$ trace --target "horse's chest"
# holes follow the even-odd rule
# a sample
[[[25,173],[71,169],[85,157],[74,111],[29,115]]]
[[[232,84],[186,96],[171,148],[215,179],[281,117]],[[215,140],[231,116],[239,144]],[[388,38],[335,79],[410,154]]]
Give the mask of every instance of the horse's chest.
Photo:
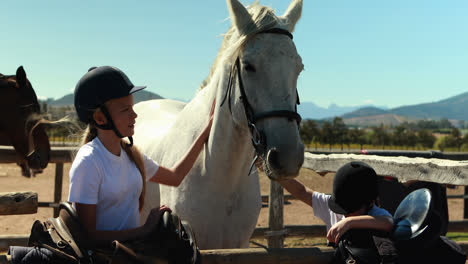
[[[232,193],[228,198],[226,204],[225,210],[226,216],[230,216],[234,213],[232,212],[239,212],[242,208],[243,204],[244,204],[239,193]]]

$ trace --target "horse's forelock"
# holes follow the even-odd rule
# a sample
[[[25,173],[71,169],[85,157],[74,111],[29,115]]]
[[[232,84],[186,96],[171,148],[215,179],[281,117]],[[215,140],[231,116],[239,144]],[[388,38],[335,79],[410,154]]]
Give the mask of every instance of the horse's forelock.
[[[255,26],[249,26],[242,30],[248,34],[243,35],[239,35],[238,31],[235,26],[231,25],[227,32],[225,34],[219,51],[214,63],[211,67],[209,75],[201,84],[199,90],[205,88],[210,82],[218,66],[218,64],[227,61],[233,62],[247,41],[257,33],[274,27],[285,28],[284,21],[275,15],[275,11],[269,7],[260,5],[257,0],[246,8],[251,16]],[[233,38],[237,37],[237,39]]]

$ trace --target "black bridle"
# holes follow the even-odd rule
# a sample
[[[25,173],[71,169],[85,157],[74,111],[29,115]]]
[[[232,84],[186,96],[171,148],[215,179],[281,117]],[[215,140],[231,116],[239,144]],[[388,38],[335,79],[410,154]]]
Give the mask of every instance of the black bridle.
[[[286,118],[291,121],[295,120],[299,126],[302,117],[297,112],[297,107],[300,103],[298,92],[296,88],[296,93],[297,99],[294,111],[288,110],[275,110],[257,113],[255,113],[247,97],[242,79],[240,65],[240,60],[238,56],[231,71],[228,82],[228,87],[220,106],[222,106],[228,96],[229,104],[229,109],[232,114],[231,105],[231,96],[234,74],[237,74],[241,96],[240,98],[243,104],[248,124],[252,137],[252,143],[256,152],[256,156],[252,164],[252,166],[259,156],[265,157],[266,152],[266,138],[265,134],[257,129],[256,124],[258,121],[269,118],[278,117]],[[294,38],[289,31],[279,28],[274,28],[267,30],[261,31],[255,34],[273,33],[285,35],[292,39]]]

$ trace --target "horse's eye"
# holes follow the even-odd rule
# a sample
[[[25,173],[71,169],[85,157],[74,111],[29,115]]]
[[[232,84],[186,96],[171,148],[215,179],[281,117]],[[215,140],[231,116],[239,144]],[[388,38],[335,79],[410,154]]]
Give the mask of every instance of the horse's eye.
[[[255,67],[251,64],[246,64],[244,68],[246,71],[251,72],[256,72],[256,71]]]

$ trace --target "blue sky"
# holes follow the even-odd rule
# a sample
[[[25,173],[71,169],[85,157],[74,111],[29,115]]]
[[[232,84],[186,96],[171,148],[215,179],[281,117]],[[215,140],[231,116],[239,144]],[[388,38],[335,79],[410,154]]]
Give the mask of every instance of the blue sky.
[[[0,18],[1,31],[0,52],[0,73],[13,75],[19,65],[23,65],[39,97],[58,98],[73,91],[75,84],[90,66],[110,65],[118,67],[125,71],[136,85],[147,85],[149,90],[168,98],[191,99],[202,80],[206,77],[221,43],[221,35],[230,26],[225,0],[135,1],[100,0],[66,1],[61,0],[39,1],[16,0],[3,3]],[[306,67],[297,84],[302,102],[309,101],[321,106],[327,106],[332,103],[344,106],[371,104],[390,107],[436,101],[468,91],[468,0],[400,0],[384,1],[368,0],[338,1],[334,0],[322,1],[304,0],[303,14],[294,33],[294,40]],[[272,6],[279,14],[283,14],[289,4],[289,0],[260,0],[261,4]],[[246,5],[252,1],[241,1]]]

